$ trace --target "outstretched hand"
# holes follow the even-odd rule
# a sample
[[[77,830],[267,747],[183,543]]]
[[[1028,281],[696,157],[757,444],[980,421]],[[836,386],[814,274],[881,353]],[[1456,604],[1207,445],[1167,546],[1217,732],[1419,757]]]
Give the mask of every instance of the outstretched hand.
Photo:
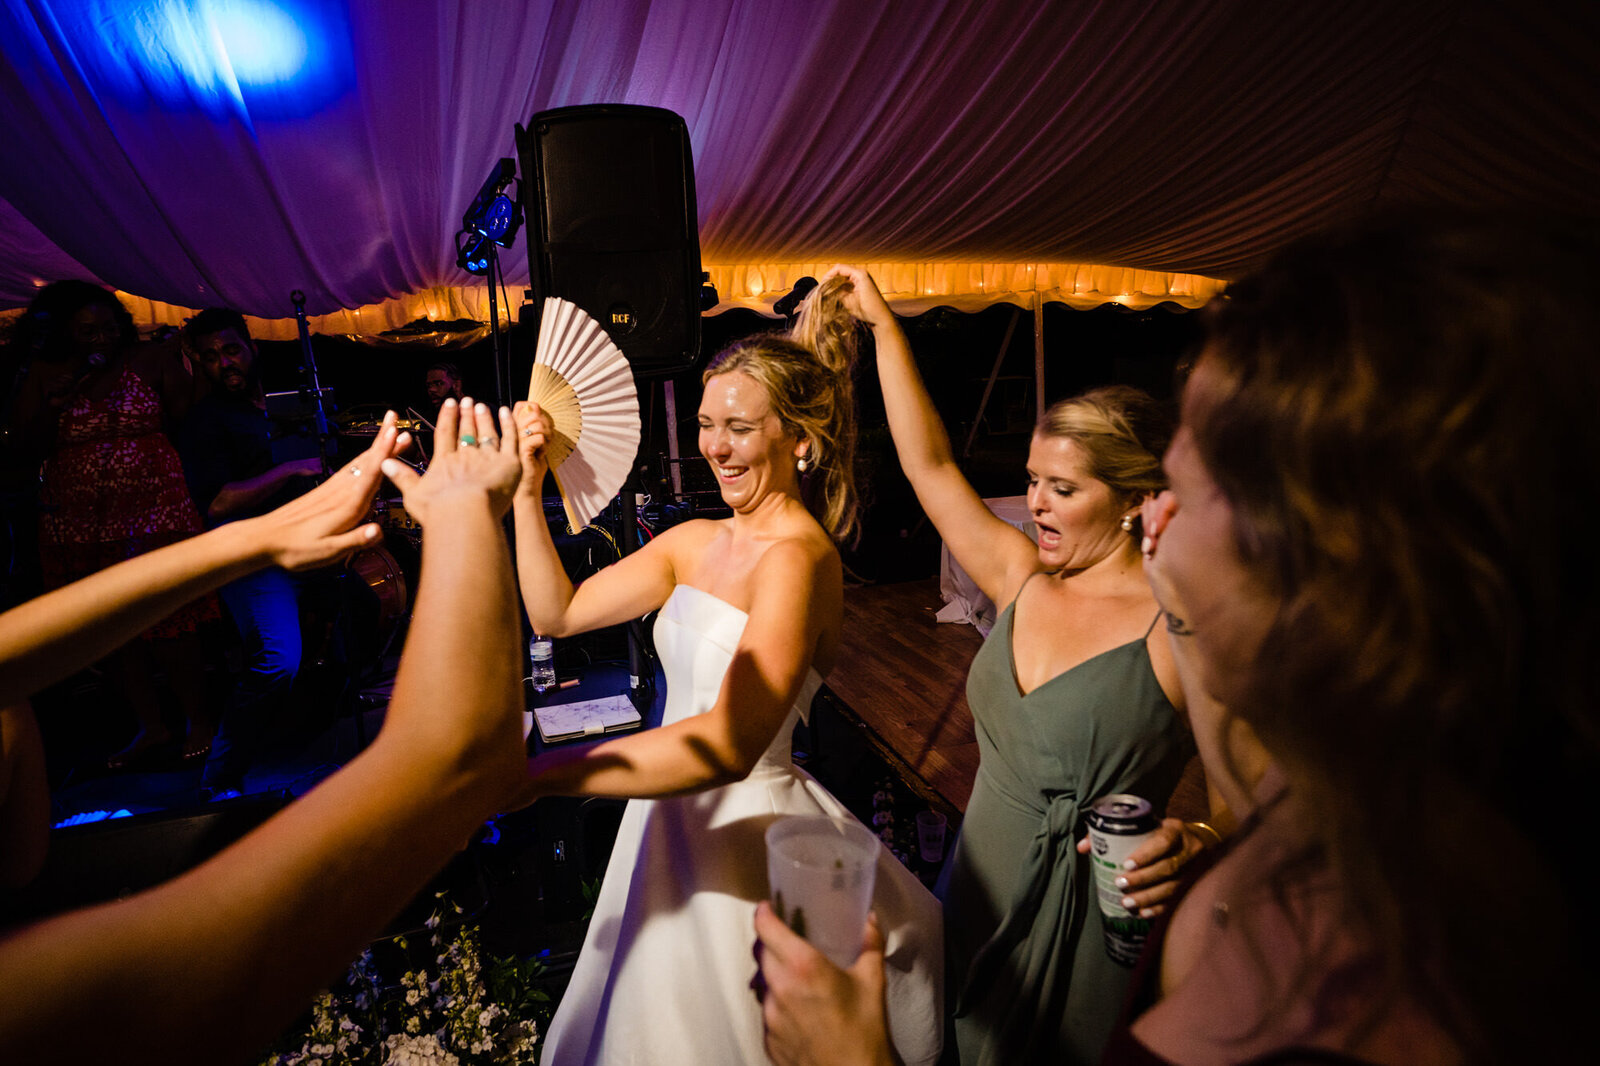
[[[292,571],[326,566],[378,541],[380,529],[373,523],[358,524],[369,511],[382,477],[381,464],[410,444],[410,435],[397,430],[395,413],[389,410],[370,447],[311,491],[257,519],[250,519],[264,535],[266,551],[274,564]]]
[[[841,294],[843,304],[859,321],[871,327],[894,323],[893,315],[872,276],[865,268],[846,264],[835,264],[819,280],[819,285],[834,277],[844,277],[852,283],[852,289]]]
[[[874,916],[869,916],[860,956],[850,968],[842,971],[779,919],[765,900],[757,905],[754,921],[757,938],[756,953],[759,965],[755,988],[762,1007],[766,1050],[776,1066],[888,1066],[896,1061],[887,1033],[884,964],[885,943]]]
[[[487,406],[465,397],[459,405],[448,399],[439,413],[434,438],[434,456],[423,476],[391,457],[382,464],[382,470],[402,493],[406,510],[424,527],[470,496],[488,498],[492,514],[497,518],[507,513],[523,472],[517,454],[515,428],[510,411],[502,406],[497,419]]]

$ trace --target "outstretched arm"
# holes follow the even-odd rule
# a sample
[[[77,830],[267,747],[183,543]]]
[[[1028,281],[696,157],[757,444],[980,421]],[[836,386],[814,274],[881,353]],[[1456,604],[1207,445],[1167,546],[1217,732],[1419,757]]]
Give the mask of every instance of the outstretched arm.
[[[219,490],[207,508],[207,516],[215,522],[245,511],[266,500],[295,478],[320,476],[323,472],[322,461],[316,457],[281,463],[254,477],[226,483]]]
[[[419,596],[407,648],[383,732],[366,752],[249,836],[188,874],[138,896],[60,917],[11,933],[0,946],[0,1060],[19,1061],[215,1062],[236,1060],[258,1048],[340,970],[466,841],[474,826],[511,796],[522,775],[515,608],[500,523],[517,476],[514,454],[482,449],[441,450],[423,479],[393,464],[409,510],[428,521]]]
[[[271,564],[299,570],[328,564],[378,539],[376,525],[355,525],[366,512],[382,478],[378,465],[406,443],[390,415],[370,447],[322,486],[268,515],[231,524],[124,562],[24,604],[0,616],[0,703],[13,703],[94,662],[194,598],[240,576]]]
[[[821,280],[841,275],[851,281],[855,292],[845,298],[846,307],[873,331],[876,360],[889,428],[901,466],[921,505],[956,560],[991,601],[1003,605],[1014,599],[1026,577],[1038,569],[1037,550],[1029,538],[990,511],[957,466],[944,425],[922,380],[905,335],[869,273],[860,267],[836,265]]]
[[[526,804],[546,795],[601,795],[619,797],[653,797],[684,794],[742,779],[770,745],[804,683],[828,615],[839,613],[842,568],[836,552],[786,540],[766,550],[750,583],[755,590],[748,621],[713,708],[685,720],[586,748],[558,748],[528,760],[529,781],[521,797]]]

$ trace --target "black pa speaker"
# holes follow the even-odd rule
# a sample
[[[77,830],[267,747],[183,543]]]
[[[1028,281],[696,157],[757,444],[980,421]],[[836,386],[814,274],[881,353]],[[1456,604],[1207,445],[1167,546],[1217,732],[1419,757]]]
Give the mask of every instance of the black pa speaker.
[[[701,270],[691,148],[685,121],[670,109],[603,103],[536,112],[527,128],[516,127],[536,315],[545,297],[556,296],[577,304],[605,327],[639,377],[666,376],[693,368],[699,357]]]

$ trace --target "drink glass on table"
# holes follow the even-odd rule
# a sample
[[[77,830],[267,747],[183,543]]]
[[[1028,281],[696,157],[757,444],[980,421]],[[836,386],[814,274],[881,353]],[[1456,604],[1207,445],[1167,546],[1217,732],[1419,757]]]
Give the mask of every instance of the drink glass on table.
[[[938,811],[927,810],[916,813],[916,824],[920,853],[923,860],[929,863],[939,863],[943,857],[947,825],[946,816]]]
[[[841,968],[850,966],[859,955],[863,928],[870,909],[879,847],[878,838],[858,822],[819,816],[791,816],[778,819],[766,832],[768,871],[772,905],[779,918]]]

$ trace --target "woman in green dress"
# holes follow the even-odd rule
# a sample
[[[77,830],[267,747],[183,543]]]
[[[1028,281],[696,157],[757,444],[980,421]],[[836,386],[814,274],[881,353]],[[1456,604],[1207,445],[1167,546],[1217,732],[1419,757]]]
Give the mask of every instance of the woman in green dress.
[[[991,512],[957,467],[942,423],[918,373],[906,338],[866,270],[838,265],[823,278],[842,274],[854,284],[846,305],[873,331],[888,422],[904,472],[951,554],[1002,612],[971,669],[967,688],[982,759],[944,888],[949,1009],[962,1066],[1028,1062],[1095,1063],[1118,1014],[1130,973],[1105,953],[1086,859],[1074,848],[1088,804],[1106,793],[1135,792],[1162,809],[1192,749],[1175,662],[1142,566],[1140,506],[1166,485],[1159,461],[1172,429],[1165,408],[1131,387],[1104,389],[1051,406],[1034,433],[1028,460],[1028,510],[1038,532],[1038,544]],[[1157,839],[1139,856],[1146,864],[1126,876],[1129,910],[1153,914],[1172,889],[1171,876],[1214,835],[1167,819]]]

